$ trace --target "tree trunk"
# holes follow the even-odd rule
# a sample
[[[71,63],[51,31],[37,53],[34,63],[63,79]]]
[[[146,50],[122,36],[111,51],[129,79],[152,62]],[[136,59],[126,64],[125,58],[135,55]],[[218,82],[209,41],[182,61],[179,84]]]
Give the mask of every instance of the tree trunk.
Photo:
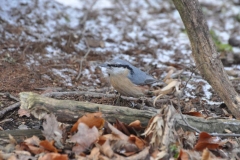
[[[236,118],[240,118],[240,98],[237,92],[236,92],[228,78],[228,76],[225,71],[223,67],[222,63],[218,57],[217,51],[213,41],[209,33],[209,30],[203,15],[202,10],[198,1],[199,0],[173,0],[175,6],[179,12],[183,22],[187,31],[188,36],[190,40],[192,49],[192,54],[194,58],[196,65],[204,79],[206,79],[208,82],[225,103],[229,109]]]

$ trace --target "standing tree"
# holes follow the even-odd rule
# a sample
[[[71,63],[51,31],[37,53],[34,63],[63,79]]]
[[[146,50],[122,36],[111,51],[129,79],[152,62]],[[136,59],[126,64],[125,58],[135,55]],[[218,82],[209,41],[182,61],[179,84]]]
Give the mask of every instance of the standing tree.
[[[240,118],[240,98],[238,94],[235,90],[230,81],[225,71],[221,61],[218,57],[217,51],[213,41],[209,33],[209,30],[207,25],[201,8],[198,0],[173,0],[175,6],[179,12],[183,22],[187,31],[188,36],[190,40],[192,49],[192,54],[194,58],[196,65],[204,79],[206,79],[215,91],[222,99],[225,103],[229,109],[236,118]]]

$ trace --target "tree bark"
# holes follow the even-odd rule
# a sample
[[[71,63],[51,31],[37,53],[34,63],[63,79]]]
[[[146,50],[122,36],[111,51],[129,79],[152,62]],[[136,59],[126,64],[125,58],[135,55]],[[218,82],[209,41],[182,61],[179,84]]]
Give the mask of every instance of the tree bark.
[[[225,71],[221,61],[218,57],[217,51],[213,41],[209,33],[209,30],[203,15],[202,10],[198,1],[199,0],[173,0],[175,6],[179,12],[183,22],[187,31],[188,36],[190,40],[192,49],[192,54],[194,58],[196,65],[204,79],[207,80],[214,90],[221,98],[225,103],[229,109],[236,118],[240,118],[240,98],[238,94],[235,90],[228,78],[228,76]]]

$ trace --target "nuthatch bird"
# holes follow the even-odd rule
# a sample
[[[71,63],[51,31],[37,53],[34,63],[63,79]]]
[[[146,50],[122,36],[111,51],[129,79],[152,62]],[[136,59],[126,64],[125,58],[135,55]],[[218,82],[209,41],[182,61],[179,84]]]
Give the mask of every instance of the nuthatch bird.
[[[109,62],[106,62],[100,66],[106,68],[109,75],[111,85],[122,95],[126,96],[137,97],[143,96],[146,92],[149,87],[145,87],[157,81],[153,77],[142,71],[138,68],[137,68],[128,62],[121,59],[115,59]]]

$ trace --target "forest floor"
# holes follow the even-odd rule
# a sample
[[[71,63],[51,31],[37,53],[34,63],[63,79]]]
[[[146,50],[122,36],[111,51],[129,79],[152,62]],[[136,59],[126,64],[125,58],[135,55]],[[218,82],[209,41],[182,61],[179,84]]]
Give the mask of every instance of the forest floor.
[[[88,91],[112,94],[116,93],[109,83],[105,72],[99,65],[114,58],[122,58],[152,75],[157,79],[162,80],[167,74],[170,69],[174,68],[174,73],[182,71],[180,76],[183,86],[187,83],[184,96],[181,100],[182,112],[196,111],[215,117],[233,118],[230,112],[208,83],[203,79],[195,67],[194,61],[191,56],[191,47],[181,19],[172,2],[168,1],[141,0],[113,1],[108,0],[90,1],[79,1],[75,4],[62,4],[56,1],[38,0],[18,0],[10,2],[2,0],[0,8],[0,35],[0,111],[18,101],[19,93],[29,91],[41,94],[53,92]],[[239,2],[223,0],[219,1],[210,1],[200,0],[206,20],[222,61],[237,92],[240,93],[240,55],[240,6]],[[2,117],[1,130],[14,130],[23,127],[31,129],[41,128],[41,122],[33,117],[19,117],[17,109],[9,111]],[[59,98],[81,101],[87,101],[102,104],[114,104],[115,98],[100,97],[96,98],[84,94],[80,96],[66,96]],[[130,99],[126,102],[118,105],[133,107]],[[174,95],[167,95],[161,99],[174,99]]]

